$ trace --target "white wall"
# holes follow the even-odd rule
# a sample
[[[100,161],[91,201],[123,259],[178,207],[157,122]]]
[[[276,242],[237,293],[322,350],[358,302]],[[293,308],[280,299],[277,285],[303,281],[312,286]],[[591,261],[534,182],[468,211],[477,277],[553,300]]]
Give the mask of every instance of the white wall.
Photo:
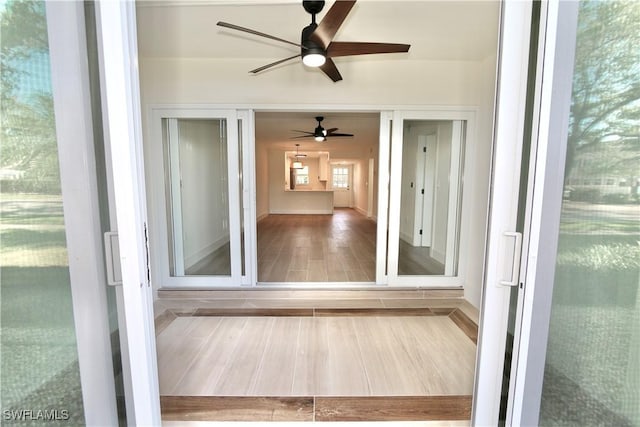
[[[400,220],[400,238],[411,245],[413,245],[413,237],[415,225],[415,206],[416,168],[416,155],[418,141],[417,137],[417,133],[413,132],[413,128],[405,123],[403,131],[402,162],[401,193]]]
[[[452,122],[445,122],[443,123],[438,123],[437,136],[436,170],[435,181],[435,190],[433,220],[432,245],[430,253],[432,258],[444,264],[447,251],[453,250],[453,248],[447,248],[447,226],[449,218],[449,205],[451,161],[452,137]]]
[[[268,150],[263,144],[256,144],[255,150],[256,178],[256,215],[258,220],[259,220],[267,216],[269,212],[269,167]]]
[[[484,253],[486,242],[486,231],[490,176],[491,152],[492,148],[496,69],[496,55],[484,59],[480,64],[479,75],[479,90],[477,142],[471,149],[470,158],[465,160],[471,167],[465,177],[463,191],[469,191],[470,184],[473,183],[472,200],[471,204],[473,213],[462,226],[469,237],[468,244],[469,255],[466,263],[467,278],[464,289],[465,298],[476,308],[480,308],[484,267]]]
[[[230,59],[182,58],[178,59],[156,58],[140,58],[141,88],[144,104],[171,103],[245,104],[250,106],[259,104],[328,105],[372,105],[478,105],[480,82],[479,78],[480,64],[475,61],[388,61],[371,59],[342,63],[339,68],[345,80],[334,83],[318,70],[305,70],[301,64],[278,68],[258,75],[251,75],[246,71],[255,67],[257,61]]]

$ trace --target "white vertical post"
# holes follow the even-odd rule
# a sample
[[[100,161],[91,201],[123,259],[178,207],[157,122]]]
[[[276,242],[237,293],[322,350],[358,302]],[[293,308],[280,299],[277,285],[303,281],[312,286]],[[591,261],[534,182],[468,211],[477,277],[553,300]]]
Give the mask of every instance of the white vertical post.
[[[105,119],[109,137],[113,175],[123,281],[123,293],[131,372],[134,414],[127,414],[129,423],[135,425],[161,425],[153,316],[153,298],[147,267],[146,229],[147,225],[145,189],[143,167],[141,121],[136,39],[135,2],[98,1],[98,3],[97,15],[98,37],[104,93]]]
[[[537,128],[538,133],[533,135],[537,151],[531,205],[529,209],[530,221],[524,296],[521,311],[521,321],[515,335],[519,342],[512,370],[515,381],[510,401],[508,425],[538,425],[553,291],[554,278],[560,222],[570,112],[579,2],[559,1],[546,2],[540,19],[544,23],[544,41],[540,45],[544,53],[538,68],[540,87],[537,91],[535,107],[538,113]]]
[[[496,116],[494,127],[494,149],[492,169],[492,184],[483,294],[479,336],[479,344],[472,418],[473,425],[497,425],[499,417],[510,292],[511,288],[497,285],[501,271],[500,241],[505,231],[514,231],[516,226],[522,147],[524,132],[524,116],[525,112],[532,5],[531,1],[502,2],[501,25]]]
[[[378,198],[377,221],[376,262],[376,284],[382,285],[387,283],[387,273],[386,271],[387,265],[388,213],[389,201],[389,180],[390,176],[389,165],[389,158],[391,139],[391,128],[392,112],[381,112],[380,117],[379,149],[378,160]]]
[[[87,425],[118,425],[108,314],[105,275],[103,255],[93,130],[83,2],[47,2],[46,7],[57,140],[70,277],[85,421]]]

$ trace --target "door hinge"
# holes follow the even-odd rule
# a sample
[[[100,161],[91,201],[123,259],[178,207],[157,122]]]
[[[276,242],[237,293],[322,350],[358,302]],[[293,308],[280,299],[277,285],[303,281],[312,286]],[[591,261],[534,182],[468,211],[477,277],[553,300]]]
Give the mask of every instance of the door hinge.
[[[426,153],[427,151],[427,147],[425,147],[427,146],[423,147],[423,152]]]
[[[420,236],[421,235],[423,234],[423,230],[421,228],[419,231]]]
[[[421,194],[425,195],[424,194],[424,189],[422,189],[421,192]]]

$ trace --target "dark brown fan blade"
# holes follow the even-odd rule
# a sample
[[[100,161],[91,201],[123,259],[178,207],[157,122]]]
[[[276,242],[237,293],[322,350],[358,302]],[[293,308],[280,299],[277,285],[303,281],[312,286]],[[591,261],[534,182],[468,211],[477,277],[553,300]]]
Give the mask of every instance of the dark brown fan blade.
[[[236,30],[267,38],[278,41],[293,45],[299,47],[304,48],[300,44],[286,40],[264,33],[254,30],[236,25],[220,21],[216,24],[219,26]]]
[[[250,73],[254,73],[254,74],[274,66],[279,64],[290,60],[301,56],[299,54],[291,57],[280,60],[263,66],[250,71]]]
[[[341,133],[329,133],[325,136],[328,137],[350,137],[354,136],[353,134]]]
[[[314,134],[314,132],[305,131],[299,130],[292,130],[293,132],[297,132],[302,133],[313,136]]]
[[[319,45],[324,49],[328,47],[339,28],[356,2],[355,0],[336,0],[333,5],[325,15],[320,23],[313,33],[310,35],[309,39],[313,42]]]
[[[331,42],[327,49],[327,57],[336,57],[356,55],[377,54],[388,53],[407,52],[411,46],[406,44],[386,43],[353,42]]]
[[[330,134],[338,130],[338,128],[329,128],[331,129],[326,129],[326,133],[329,134]]]
[[[331,59],[332,58],[326,58],[326,62],[321,66],[319,67],[327,76],[331,78],[333,82],[336,82],[342,80],[342,77],[339,72],[335,64]]]

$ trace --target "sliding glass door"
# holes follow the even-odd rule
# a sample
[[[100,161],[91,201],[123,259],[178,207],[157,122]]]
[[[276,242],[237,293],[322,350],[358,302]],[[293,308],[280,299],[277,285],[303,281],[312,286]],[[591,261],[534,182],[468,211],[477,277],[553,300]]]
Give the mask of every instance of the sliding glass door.
[[[462,236],[461,219],[463,212],[463,181],[465,152],[468,126],[473,125],[473,113],[459,112],[421,112],[399,111],[394,113],[391,141],[388,251],[386,259],[389,285],[408,285],[443,286],[462,285],[461,256],[460,245]]]
[[[165,242],[155,248],[160,251],[163,284],[170,286],[193,286],[240,285],[246,268],[245,264],[242,224],[244,217],[243,188],[240,136],[244,127],[235,110],[180,110],[154,110],[154,123],[161,132],[152,143],[157,149],[154,166],[158,179],[154,186],[159,193],[157,202],[160,207],[159,235]]]

